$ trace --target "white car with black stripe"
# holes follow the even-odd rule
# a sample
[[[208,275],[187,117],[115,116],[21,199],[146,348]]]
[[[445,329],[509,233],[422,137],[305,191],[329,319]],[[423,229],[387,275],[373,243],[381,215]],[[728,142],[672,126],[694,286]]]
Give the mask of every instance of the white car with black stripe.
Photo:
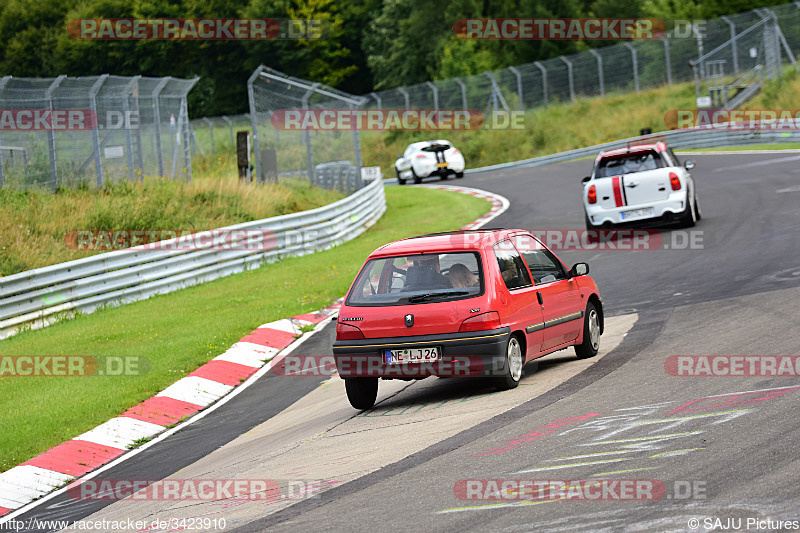
[[[422,179],[432,176],[437,176],[442,180],[452,177],[461,178],[464,174],[465,162],[463,154],[447,140],[417,142],[409,145],[403,154],[399,155],[395,163],[398,184],[403,185],[406,181],[411,180],[415,183],[421,183]]]
[[[682,165],[671,149],[663,141],[652,144],[630,144],[624,148],[601,152],[596,158],[592,175],[582,179],[586,229],[622,225],[626,226],[677,222],[686,227],[692,227],[701,217],[694,180],[689,172],[694,166],[694,161],[688,160]]]

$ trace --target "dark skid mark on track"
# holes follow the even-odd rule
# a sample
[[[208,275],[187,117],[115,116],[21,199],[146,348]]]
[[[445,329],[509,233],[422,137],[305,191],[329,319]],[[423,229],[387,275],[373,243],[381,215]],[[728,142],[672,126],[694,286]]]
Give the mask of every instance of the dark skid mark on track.
[[[490,434],[529,414],[542,409],[577,392],[611,373],[650,345],[659,337],[672,313],[672,308],[667,310],[643,312],[619,346],[592,366],[551,390],[516,407],[383,468],[347,483],[320,493],[318,498],[305,500],[268,516],[233,529],[228,533],[240,533],[259,532],[342,498],[371,487],[380,482],[405,472]]]

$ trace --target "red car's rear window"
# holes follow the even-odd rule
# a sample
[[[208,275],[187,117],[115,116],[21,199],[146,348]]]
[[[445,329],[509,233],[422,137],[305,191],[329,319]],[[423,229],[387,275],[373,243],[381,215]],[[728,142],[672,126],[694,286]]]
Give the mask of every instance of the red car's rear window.
[[[376,306],[399,305],[448,301],[474,297],[483,293],[484,282],[479,252],[446,252],[397,256],[370,260],[362,269],[346,301],[346,305],[359,306]]]

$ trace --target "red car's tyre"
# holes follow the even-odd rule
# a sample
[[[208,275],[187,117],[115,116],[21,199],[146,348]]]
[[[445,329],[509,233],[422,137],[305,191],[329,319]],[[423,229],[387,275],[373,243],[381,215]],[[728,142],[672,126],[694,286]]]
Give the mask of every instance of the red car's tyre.
[[[494,378],[494,383],[497,389],[502,390],[512,389],[517,387],[521,378],[524,361],[524,355],[520,341],[516,336],[512,335],[509,339],[506,351],[506,356],[504,362],[503,375],[498,377]]]
[[[577,358],[582,359],[594,357],[598,352],[599,348],[600,326],[600,320],[598,312],[593,303],[588,302],[584,319],[584,323],[583,340],[581,344],[574,346]]]
[[[354,408],[361,410],[369,409],[374,406],[377,397],[378,385],[378,377],[354,377],[352,378],[344,378],[347,396],[349,401]]]

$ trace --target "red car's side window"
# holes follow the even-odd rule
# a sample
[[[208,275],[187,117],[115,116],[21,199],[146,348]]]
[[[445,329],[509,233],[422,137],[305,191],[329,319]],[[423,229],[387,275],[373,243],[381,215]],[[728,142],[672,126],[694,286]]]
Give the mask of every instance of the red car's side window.
[[[530,275],[519,253],[510,240],[505,240],[499,242],[494,245],[494,252],[497,259],[500,272],[506,286],[510,290],[524,288],[532,285]]]

